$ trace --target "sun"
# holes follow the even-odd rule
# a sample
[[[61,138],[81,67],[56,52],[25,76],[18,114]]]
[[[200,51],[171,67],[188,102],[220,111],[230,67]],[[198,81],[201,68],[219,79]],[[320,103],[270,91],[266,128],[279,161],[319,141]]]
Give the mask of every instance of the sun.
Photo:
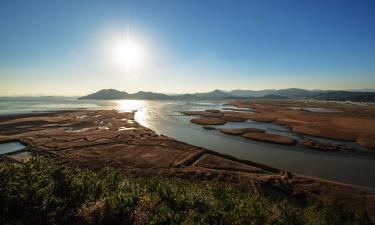
[[[113,58],[115,63],[125,67],[128,68],[132,67],[137,66],[141,63],[142,57],[142,52],[141,45],[138,43],[134,41],[128,40],[124,40],[126,41],[121,41],[114,44],[113,47],[112,52]]]

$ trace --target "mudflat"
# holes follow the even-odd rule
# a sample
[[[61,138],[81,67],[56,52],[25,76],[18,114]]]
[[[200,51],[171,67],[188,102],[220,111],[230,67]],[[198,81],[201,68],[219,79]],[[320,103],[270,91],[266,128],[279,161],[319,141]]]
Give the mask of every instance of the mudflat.
[[[375,105],[371,104],[347,104],[330,102],[292,101],[294,100],[287,101],[232,101],[231,104],[240,107],[251,108],[255,110],[255,113],[248,113],[244,116],[249,119],[257,121],[268,121],[277,124],[284,125],[291,128],[294,132],[319,137],[350,141],[354,141],[367,148],[375,149]],[[324,109],[328,111],[319,112],[319,109]],[[317,111],[308,111],[313,109],[317,109]]]
[[[134,119],[134,113],[122,113],[112,110],[100,110],[94,111],[82,110],[49,114],[14,116],[7,118],[0,119],[0,142],[18,140],[27,146],[25,150],[35,154],[49,154],[57,164],[73,165],[91,169],[95,169],[108,166],[116,168],[128,173],[149,176],[156,174],[203,181],[208,180],[215,180],[221,182],[228,182],[245,186],[251,191],[260,195],[278,199],[283,198],[293,199],[299,204],[306,204],[310,199],[318,198],[324,201],[329,201],[337,199],[344,202],[348,207],[365,210],[373,221],[375,220],[375,195],[362,192],[351,186],[333,182],[301,176],[253,162],[241,160],[227,155],[223,155],[206,149],[184,143],[162,135],[158,135],[153,131],[138,124]],[[10,154],[1,156],[2,160],[14,160]],[[290,118],[283,114],[282,118],[300,120],[306,117]],[[207,113],[220,114],[221,112],[214,111]],[[244,117],[236,113],[235,117]],[[261,106],[255,109],[261,111]],[[265,117],[272,117],[268,113]]]
[[[281,144],[293,144],[294,142],[294,140],[292,138],[284,136],[274,134],[270,134],[258,132],[247,132],[249,133],[245,133],[243,136],[250,139],[263,141],[267,142],[271,142]]]
[[[336,140],[351,141],[369,149],[375,149],[375,104],[349,104],[330,102],[309,101],[287,100],[234,100],[229,104],[238,108],[228,108],[228,110],[216,111],[214,119],[211,124],[210,110],[204,111],[183,112],[187,116],[200,116],[200,118],[194,118],[190,122],[207,125],[217,125],[216,121],[221,121],[221,124],[228,122],[242,122],[249,120],[260,122],[271,123],[288,127],[296,134],[306,135],[314,137],[318,137]],[[264,133],[262,134],[256,134],[246,135],[247,137],[255,140],[285,144],[293,144],[289,137]],[[338,150],[344,149],[348,151],[349,147],[343,146],[328,146],[328,143],[314,144],[313,146],[310,141],[301,141],[302,145],[319,149],[335,148]],[[235,118],[230,121],[224,118]],[[232,132],[223,132],[229,134],[236,134]],[[237,136],[243,133],[237,132]],[[199,123],[199,121],[204,121],[204,123]]]

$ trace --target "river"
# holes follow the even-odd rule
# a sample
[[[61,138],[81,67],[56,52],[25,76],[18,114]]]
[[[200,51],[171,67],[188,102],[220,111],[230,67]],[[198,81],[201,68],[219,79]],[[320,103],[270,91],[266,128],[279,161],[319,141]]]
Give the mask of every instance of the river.
[[[226,135],[214,130],[204,130],[201,126],[190,123],[191,117],[184,115],[180,112],[192,110],[220,109],[227,108],[224,101],[155,101],[133,100],[99,101],[80,101],[73,98],[66,99],[62,98],[32,99],[33,98],[11,100],[12,98],[0,99],[0,114],[17,114],[47,111],[82,109],[115,109],[121,111],[136,111],[135,119],[140,124],[153,130],[158,133],[174,138],[180,141],[243,159],[265,164],[274,167],[287,170],[298,174],[327,179],[375,189],[375,152],[361,151],[352,153],[332,152],[321,152],[316,150],[308,149],[298,145],[294,146],[287,146],[261,142],[249,140],[241,137]],[[223,127],[255,127],[264,129],[268,132],[290,136],[296,139],[301,138],[297,135],[292,133],[288,128],[268,123],[259,123],[252,121],[244,123],[228,123]],[[356,147],[355,143],[350,143]]]

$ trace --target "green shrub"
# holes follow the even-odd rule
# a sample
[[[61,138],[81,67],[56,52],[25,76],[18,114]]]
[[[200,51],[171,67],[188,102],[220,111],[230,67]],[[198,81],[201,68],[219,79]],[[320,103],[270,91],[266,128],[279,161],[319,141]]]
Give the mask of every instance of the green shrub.
[[[159,177],[137,177],[126,175],[113,169],[107,168],[98,171],[94,171],[55,165],[50,161],[36,157],[24,164],[0,163],[0,224],[145,224],[214,224],[295,225],[299,224],[320,225],[338,224],[343,225],[370,224],[365,215],[356,213],[347,209],[339,203],[325,204],[317,202],[306,207],[299,207],[287,201],[275,201],[254,195],[243,188],[223,184],[213,183],[205,184],[185,180]]]

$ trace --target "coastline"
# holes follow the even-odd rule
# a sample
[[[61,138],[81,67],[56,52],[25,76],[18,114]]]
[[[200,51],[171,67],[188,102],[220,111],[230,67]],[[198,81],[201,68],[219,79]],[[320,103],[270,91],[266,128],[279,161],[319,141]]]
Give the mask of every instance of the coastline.
[[[374,200],[375,195],[363,192],[356,187],[347,184],[299,175],[265,165],[241,159],[184,143],[162,135],[158,135],[153,131],[134,122],[134,113],[120,113],[114,110],[77,110],[79,111],[45,113],[41,114],[21,115],[15,115],[5,119],[0,119],[0,142],[18,140],[28,146],[23,150],[33,153],[53,155],[54,163],[61,164],[74,165],[91,169],[96,169],[108,166],[116,168],[125,172],[145,176],[156,175],[154,174],[204,181],[212,180],[247,186],[254,192],[260,195],[272,198],[284,198],[306,199],[315,198],[324,200],[333,200],[337,199],[343,201],[351,207],[356,208],[360,207],[367,211],[370,217],[374,220],[375,212]],[[12,128],[7,131],[1,129],[5,126]]]

